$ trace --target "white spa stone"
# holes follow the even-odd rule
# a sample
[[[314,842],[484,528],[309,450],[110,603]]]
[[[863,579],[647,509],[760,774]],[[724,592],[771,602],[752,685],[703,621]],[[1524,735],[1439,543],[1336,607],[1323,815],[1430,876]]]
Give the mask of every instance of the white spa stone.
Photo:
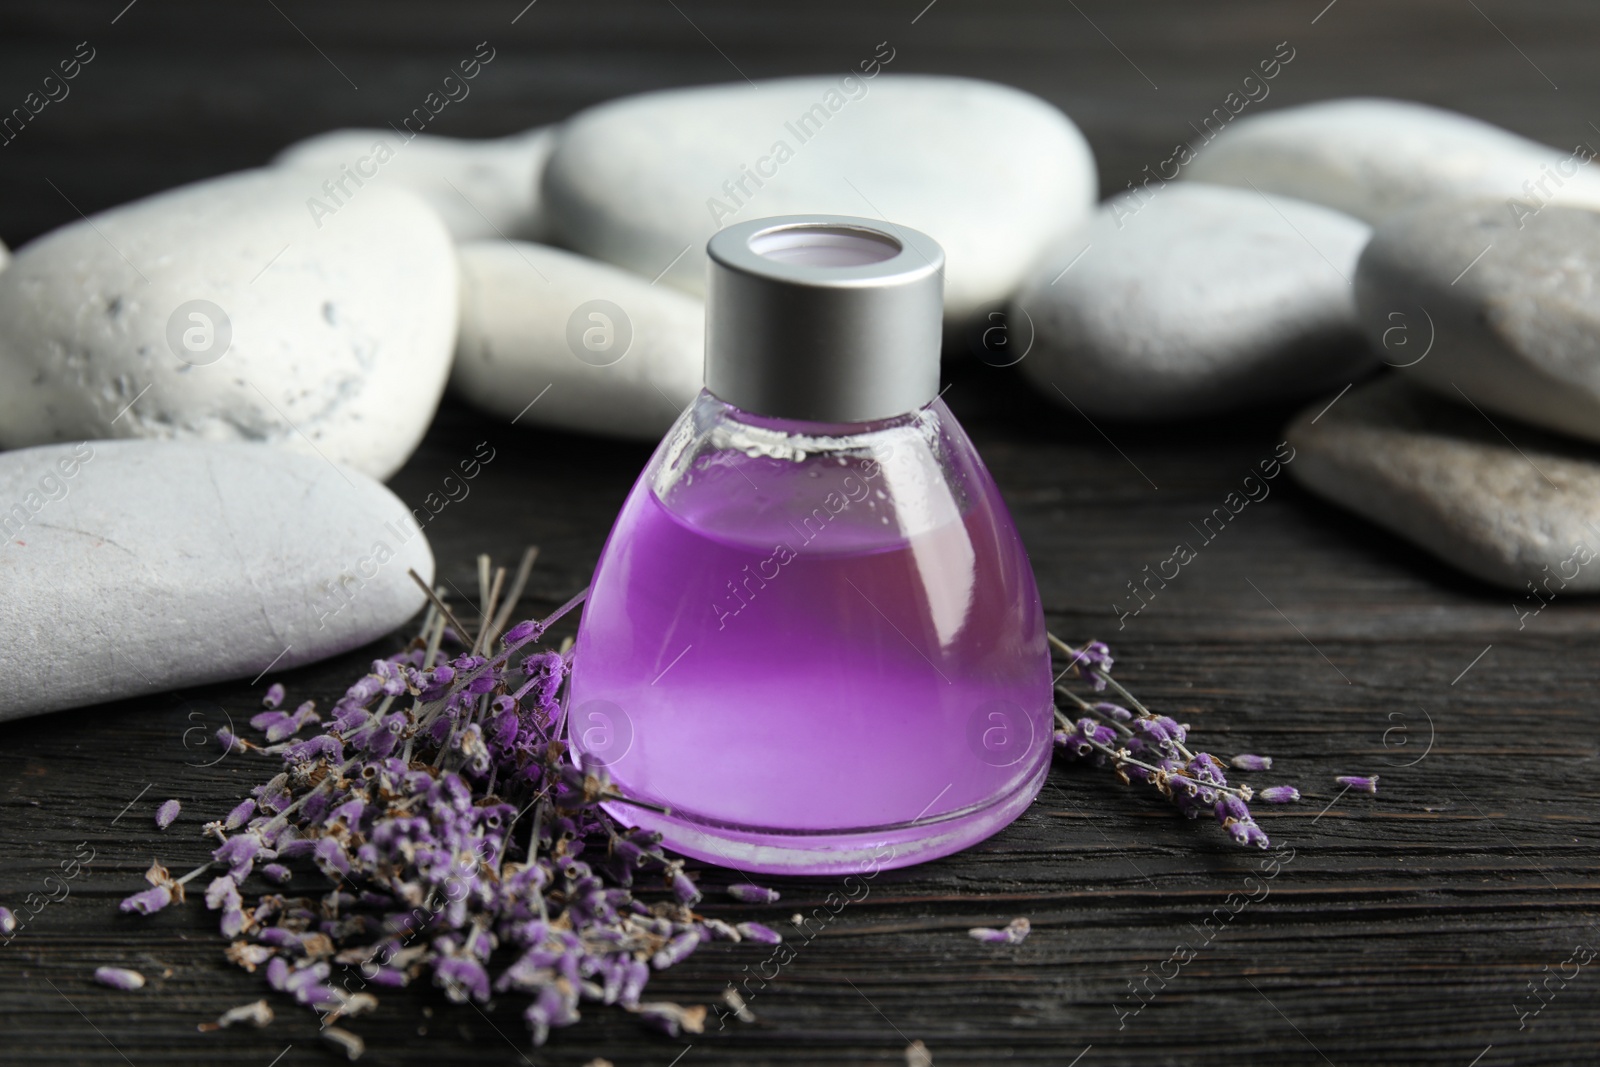
[[[1600,592],[1600,456],[1595,449],[1521,427],[1514,445],[1470,407],[1438,397],[1394,375],[1386,375],[1329,403],[1325,398],[1310,405],[1289,427],[1286,438],[1296,451],[1292,474],[1311,490],[1404,537],[1462,571],[1526,597],[1525,608],[1534,608],[1557,593]],[[1541,592],[1539,601],[1528,596],[1530,581]]]
[[[409,567],[431,582],[434,563],[427,539],[403,503],[377,480],[323,460],[257,444],[174,441],[115,440],[41,446],[0,455],[0,633],[4,633],[5,670],[0,672],[0,720],[236,678],[253,679],[268,669],[283,670],[359,647],[399,627],[423,605],[423,593],[406,574]]]
[[[1067,116],[1035,95],[992,83],[955,77],[883,75],[796,78],[652,92],[593,107],[563,125],[545,173],[545,200],[556,239],[572,248],[698,295],[704,290],[706,240],[724,224],[777,215],[827,213],[886,220],[921,230],[941,243],[947,258],[945,301],[947,321],[958,322],[1009,296],[1050,240],[1075,224],[1093,207],[1097,182],[1094,160],[1083,136]]]
[[[18,251],[0,279],[0,445],[12,447],[66,440],[130,437],[266,442],[385,478],[405,463],[430,421],[446,381],[456,324],[456,269],[453,244],[434,212],[414,193],[368,185],[331,215],[313,218],[305,202],[314,188],[303,171],[258,169],[202,181],[106,211],[43,236]]]
[[[1550,206],[1514,224],[1496,201],[1439,204],[1396,215],[1380,225],[1360,261],[1355,286],[1362,322],[1374,346],[1384,349],[1386,362],[1450,400],[1600,442],[1600,211]]]
[[[484,241],[458,247],[461,270],[461,326],[451,383],[454,390],[474,404],[523,426],[540,426],[645,440],[658,440],[703,385],[704,309],[701,301],[618,268],[565,251],[526,242]]]
[[[389,129],[343,129],[329,132],[292,144],[277,155],[272,164],[308,172],[319,183],[314,195],[328,206],[368,185],[389,185],[420,194],[439,215],[457,242],[492,237],[541,239],[547,230],[540,192],[540,177],[554,141],[552,128],[544,127],[506,137],[476,140],[417,134],[407,138]]]
[[[1498,199],[1509,218],[1549,203],[1600,206],[1600,174],[1592,164],[1594,149],[1581,143],[1568,148],[1550,147],[1465,115],[1417,103],[1390,99],[1349,98],[1291,107],[1240,119],[1200,148],[1184,177],[1198,181],[1229,184],[1321,203],[1374,223],[1400,210],[1445,199]]]
[[[1315,204],[1216,185],[1175,182],[1143,200],[1130,193],[1106,202],[1088,223],[1056,246],[1019,295],[1008,328],[1013,344],[1033,343],[1019,367],[1049,400],[1094,416],[1147,420],[1190,417],[1301,396],[1350,381],[1377,361],[1359,333],[1349,279],[1371,229],[1358,220]]]

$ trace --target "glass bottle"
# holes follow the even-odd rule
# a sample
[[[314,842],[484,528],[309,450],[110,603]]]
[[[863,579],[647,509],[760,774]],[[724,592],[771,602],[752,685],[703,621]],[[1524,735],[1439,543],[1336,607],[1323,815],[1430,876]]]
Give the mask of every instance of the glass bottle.
[[[574,651],[568,711],[576,757],[605,765],[620,792],[671,812],[614,801],[606,809],[623,822],[660,831],[670,849],[752,872],[843,873],[901,866],[947,854],[987,837],[1014,819],[1036,795],[1048,767],[1052,708],[1050,667],[1038,591],[1024,549],[991,477],[959,424],[937,396],[943,257],[936,243],[916,231],[843,216],[796,216],[728,226],[709,242],[707,388],[677,420],[632,488],[599,560]]]

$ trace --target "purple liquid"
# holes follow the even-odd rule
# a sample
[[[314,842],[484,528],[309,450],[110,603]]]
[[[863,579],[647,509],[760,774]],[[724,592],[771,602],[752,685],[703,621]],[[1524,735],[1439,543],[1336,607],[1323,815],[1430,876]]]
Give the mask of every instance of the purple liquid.
[[[1050,731],[1050,678],[1042,615],[1030,567],[1004,507],[966,439],[951,419],[945,430],[966,500],[936,490],[935,501],[896,499],[893,472],[829,454],[798,462],[721,452],[671,489],[668,507],[643,478],[626,501],[600,562],[580,628],[569,704],[575,748],[603,761],[623,792],[672,808],[670,819],[620,803],[608,809],[623,820],[663,831],[669,847],[748,869],[816,871],[863,867],[858,851],[877,847],[879,867],[914,862],[961,848],[1008,823],[1036,792],[1047,760]]]

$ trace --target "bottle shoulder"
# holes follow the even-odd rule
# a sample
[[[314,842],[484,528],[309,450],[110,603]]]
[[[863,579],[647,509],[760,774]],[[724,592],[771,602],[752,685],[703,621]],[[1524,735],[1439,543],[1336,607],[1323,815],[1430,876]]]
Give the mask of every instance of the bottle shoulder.
[[[648,494],[664,513],[701,535],[735,545],[764,546],[801,539],[815,552],[851,554],[884,550],[964,520],[974,508],[987,509],[999,502],[991,481],[968,437],[940,400],[916,411],[884,422],[841,426],[765,419],[747,414],[703,392],[672,428],[641,477],[634,495]],[[824,527],[828,538],[815,536]]]

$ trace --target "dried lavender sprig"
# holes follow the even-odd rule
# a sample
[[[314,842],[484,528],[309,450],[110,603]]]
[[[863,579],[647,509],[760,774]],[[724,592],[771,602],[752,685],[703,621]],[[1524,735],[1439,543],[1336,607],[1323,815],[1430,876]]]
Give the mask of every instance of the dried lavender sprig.
[[[1049,634],[1050,643],[1071,658],[1068,668],[1098,691],[1111,687],[1139,711],[1136,716],[1116,704],[1092,704],[1059,684],[1054,689],[1077,705],[1088,716],[1074,722],[1057,708],[1053,712],[1061,729],[1055,735],[1056,747],[1070,756],[1093,756],[1102,764],[1108,761],[1125,784],[1134,776],[1148,782],[1169,798],[1190,818],[1209,811],[1236,842],[1268,847],[1270,841],[1255,821],[1246,804],[1255,794],[1248,784],[1228,785],[1221,763],[1208,753],[1193,753],[1185,744],[1188,727],[1165,716],[1157,715],[1108,675],[1113,661],[1108,646],[1093,640],[1077,650]],[[1239,769],[1266,769],[1272,765],[1267,757],[1248,755],[1234,758]],[[1276,787],[1266,799],[1281,804],[1299,798],[1293,787]],[[1154,761],[1138,758],[1145,751],[1154,752]]]
[[[704,1007],[640,1006],[650,965],[670,966],[711,938],[776,944],[782,937],[762,924],[731,925],[696,915],[687,904],[699,895],[690,878],[662,852],[657,835],[616,826],[597,805],[604,801],[633,801],[614,787],[603,769],[571,766],[558,693],[566,679],[571,656],[535,651],[513,666],[512,656],[583,600],[582,592],[547,619],[512,626],[492,660],[468,651],[434,666],[432,651],[447,637],[466,646],[463,632],[450,633],[436,608],[408,649],[379,661],[331,709],[316,736],[250,749],[281,761],[283,771],[253,791],[254,809],[208,825],[222,841],[210,862],[176,882],[162,870],[153,909],[183,900],[183,883],[220,864],[227,867],[207,888],[207,904],[220,911],[230,959],[249,969],[264,968],[268,984],[323,1014],[325,1024],[376,1003],[369,993],[349,994],[333,983],[332,965],[363,965],[363,979],[376,988],[430,977],[453,999],[485,1002],[493,990],[518,990],[534,997],[525,1013],[534,1043],[577,1019],[579,1001],[617,1003],[657,1027],[694,1031],[704,1020]],[[263,860],[262,874],[281,881],[296,858],[315,865],[333,886],[321,900],[266,894],[247,909],[238,888]],[[676,897],[647,905],[630,891],[637,871],[657,870]],[[496,978],[489,973],[490,950],[497,944],[522,954]],[[528,848],[510,835],[520,815],[532,810]],[[603,838],[606,852],[591,864],[585,850]]]
[[[1115,766],[1134,767],[1147,772],[1152,776],[1161,776],[1162,781],[1174,781],[1184,784],[1196,781],[1185,776],[1136,758],[1126,749],[1115,748],[1096,738],[1080,735],[1076,737],[1100,754],[1113,760]],[[1255,795],[1253,789],[1247,785],[1234,786],[1215,783],[1208,783],[1212,789],[1247,801]],[[1058,709],[1054,712],[1058,723],[1068,733],[1076,731],[1078,725],[1067,718]]]

